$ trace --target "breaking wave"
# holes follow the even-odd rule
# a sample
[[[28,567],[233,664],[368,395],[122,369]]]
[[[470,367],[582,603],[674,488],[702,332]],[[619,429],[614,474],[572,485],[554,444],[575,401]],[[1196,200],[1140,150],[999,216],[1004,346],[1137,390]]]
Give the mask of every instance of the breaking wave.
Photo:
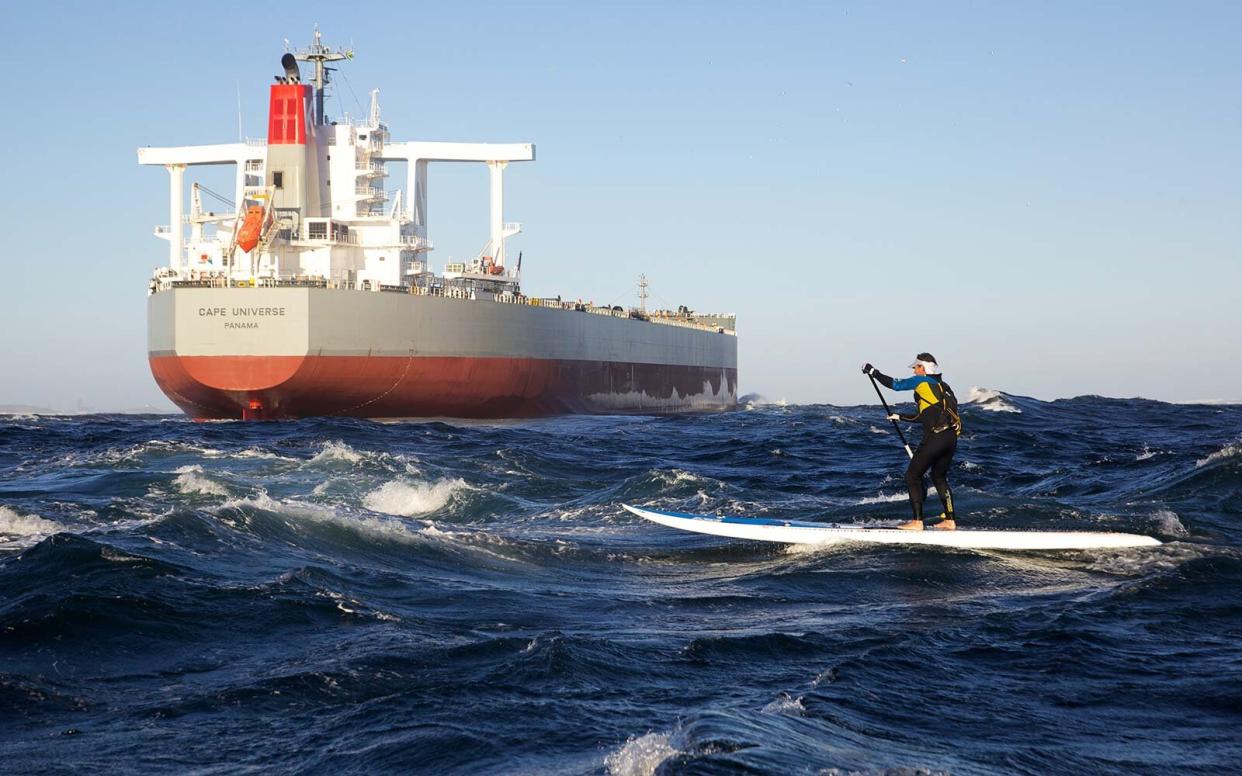
[[[610,776],[652,776],[663,762],[680,753],[670,742],[670,735],[666,733],[649,733],[644,735],[628,739],[625,744],[605,758],[604,764]]]
[[[443,508],[458,494],[470,489],[469,485],[459,477],[431,482],[414,482],[404,479],[399,479],[388,482],[365,496],[362,505],[373,511],[402,516],[412,516],[425,514],[437,511]]]
[[[59,523],[33,515],[22,514],[8,507],[0,505],[0,542],[6,541],[6,537],[28,537],[49,535],[66,529]]]
[[[356,450],[346,443],[339,441],[330,441],[323,444],[319,452],[311,458],[311,463],[316,464],[330,462],[343,462],[355,464],[364,460],[364,454]]]
[[[1242,456],[1242,440],[1228,445],[1217,451],[1212,453],[1205,457],[1196,461],[1196,467],[1204,467],[1214,463],[1238,456]]]
[[[966,403],[973,405],[985,410],[995,412],[1021,413],[1020,409],[1007,401],[1008,397],[1001,392],[979,387],[971,387]]]
[[[219,496],[229,496],[229,492],[225,486],[206,477],[203,473],[202,465],[187,465],[178,469],[174,483],[180,493]]]

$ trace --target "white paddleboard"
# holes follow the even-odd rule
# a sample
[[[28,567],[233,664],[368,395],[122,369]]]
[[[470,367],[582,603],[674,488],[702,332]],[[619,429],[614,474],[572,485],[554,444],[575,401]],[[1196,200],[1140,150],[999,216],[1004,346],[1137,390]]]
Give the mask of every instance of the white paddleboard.
[[[892,528],[858,528],[792,520],[704,515],[645,509],[622,504],[629,512],[662,525],[687,531],[726,537],[796,544],[830,544],[840,542],[860,542],[911,545],[928,545],[976,549],[1019,550],[1056,550],[1158,546],[1163,542],[1145,535],[1114,532],[992,530],[963,528],[951,531],[939,530],[910,531]]]

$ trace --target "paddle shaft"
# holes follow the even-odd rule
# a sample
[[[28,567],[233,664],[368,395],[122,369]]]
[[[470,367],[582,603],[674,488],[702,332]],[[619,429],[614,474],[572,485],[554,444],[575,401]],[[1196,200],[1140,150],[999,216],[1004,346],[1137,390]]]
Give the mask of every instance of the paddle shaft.
[[[880,400],[885,411],[886,416],[891,415],[892,413],[873,375],[867,374]],[[898,435],[909,457],[913,459],[913,453],[897,421],[893,420],[892,424]]]

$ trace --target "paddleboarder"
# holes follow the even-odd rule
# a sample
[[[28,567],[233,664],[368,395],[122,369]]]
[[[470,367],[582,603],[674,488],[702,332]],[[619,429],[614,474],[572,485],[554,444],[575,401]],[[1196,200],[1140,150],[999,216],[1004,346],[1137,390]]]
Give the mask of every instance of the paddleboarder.
[[[949,385],[943,381],[941,371],[934,357],[925,352],[919,354],[911,365],[913,376],[896,380],[880,372],[869,363],[865,364],[862,371],[875,381],[894,391],[913,390],[915,399],[915,414],[910,417],[891,412],[887,417],[895,424],[899,421],[922,424],[923,436],[918,448],[911,453],[908,444],[906,450],[911,455],[905,478],[914,518],[898,527],[908,530],[924,530],[923,508],[926,492],[923,477],[929,470],[944,510],[943,519],[931,527],[942,530],[956,530],[955,513],[947,475],[961,430],[960,418],[957,412],[957,401]]]

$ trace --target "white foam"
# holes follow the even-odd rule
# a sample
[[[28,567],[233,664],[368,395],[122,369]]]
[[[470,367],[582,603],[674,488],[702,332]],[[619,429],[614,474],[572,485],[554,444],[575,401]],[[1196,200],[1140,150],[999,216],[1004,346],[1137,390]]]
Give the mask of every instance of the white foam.
[[[336,461],[342,461],[350,463],[358,463],[364,459],[364,455],[343,442],[337,441],[329,441],[323,445],[321,451],[311,459],[311,463],[320,463]]]
[[[1196,462],[1196,467],[1201,467],[1233,456],[1242,455],[1242,440],[1226,446],[1220,450],[1210,454],[1206,457]]]
[[[471,487],[461,478],[439,480],[432,482],[422,482],[410,481],[402,478],[388,482],[365,496],[363,500],[364,506],[373,511],[402,516],[411,516],[429,513],[441,509],[458,493]]]
[[[243,459],[284,460],[288,461],[294,459],[259,449],[260,448],[251,447],[231,454],[231,457]]]
[[[762,710],[762,713],[787,715],[792,716],[804,716],[806,712],[802,697],[792,697],[786,693],[782,692],[778,697],[766,705]]]
[[[998,391],[975,386],[971,388],[966,403],[976,405],[985,410],[997,412],[1021,413],[1021,410],[1008,403],[1004,394]]]
[[[1204,556],[1206,548],[1200,545],[1177,542],[1151,548],[1133,548],[1103,551],[1086,567],[1092,571],[1121,576],[1143,576],[1153,573],[1173,570],[1188,561]]]
[[[652,776],[661,763],[679,753],[670,743],[670,735],[666,733],[649,733],[642,736],[628,739],[622,747],[605,758],[604,764],[611,776]]]
[[[872,497],[865,497],[853,503],[858,506],[884,503],[889,503],[902,501],[908,499],[908,493],[899,493],[895,494],[878,494]]]
[[[297,519],[334,524],[351,529],[361,534],[387,539],[394,539],[409,542],[423,542],[421,530],[413,530],[400,520],[344,515],[329,506],[293,500],[277,500],[264,493],[243,499],[230,499],[222,504],[220,508],[255,508]]]
[[[778,407],[782,408],[787,407],[789,403],[786,399],[782,398],[778,400],[771,400],[761,395],[755,394],[748,394],[738,398],[738,400],[744,407],[748,411],[753,411],[757,409],[768,407]]]
[[[202,467],[198,465],[190,465],[181,467],[176,470],[178,476],[174,479],[174,484],[181,493],[186,494],[210,495],[227,497],[230,493],[224,486],[204,476]]]
[[[208,457],[216,457],[223,455],[223,451],[179,441],[161,440],[152,440],[141,444],[122,449],[109,449],[96,454],[79,459],[76,455],[72,454],[66,459],[69,464],[101,462],[115,464],[138,461],[150,454],[167,454],[188,453]]]
[[[783,555],[790,558],[798,559],[802,556],[822,556],[853,553],[855,549],[848,541],[839,543],[813,544],[789,544],[783,546]],[[894,528],[898,521],[891,516],[870,518],[852,518],[845,522],[824,522],[825,527],[838,527],[871,529],[875,528],[888,529]],[[899,519],[904,522],[904,516]]]
[[[711,485],[720,486],[721,482],[712,478],[704,477],[679,469],[673,469],[669,470],[656,470],[651,473],[668,486],[674,486],[685,483],[689,483],[702,486]]]
[[[61,524],[33,515],[23,515],[6,506],[0,506],[0,537],[25,537],[49,535],[65,529]],[[0,543],[6,539],[0,538]]]

